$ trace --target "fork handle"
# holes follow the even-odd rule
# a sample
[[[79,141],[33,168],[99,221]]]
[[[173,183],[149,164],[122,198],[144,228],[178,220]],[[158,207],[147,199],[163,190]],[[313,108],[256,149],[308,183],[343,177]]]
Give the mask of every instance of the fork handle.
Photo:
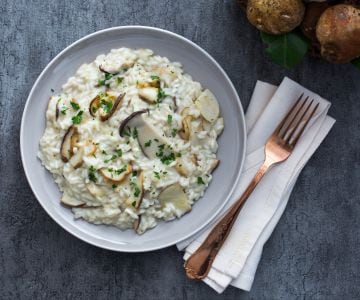
[[[232,205],[228,211],[212,230],[208,236],[198,249],[188,258],[184,265],[187,277],[191,279],[202,279],[206,277],[210,270],[213,262],[215,258],[230,232],[233,225],[243,205],[246,201],[261,179],[272,165],[266,161],[265,161],[256,174],[240,198]]]

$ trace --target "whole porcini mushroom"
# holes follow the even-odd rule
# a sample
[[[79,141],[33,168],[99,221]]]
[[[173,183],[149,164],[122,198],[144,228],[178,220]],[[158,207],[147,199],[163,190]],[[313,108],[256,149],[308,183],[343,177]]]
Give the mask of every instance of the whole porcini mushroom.
[[[249,0],[247,4],[247,15],[249,22],[260,30],[270,34],[273,34],[277,35],[290,32],[298,26],[299,26],[303,18],[305,10],[305,6],[301,0]]]
[[[360,56],[360,8],[347,4],[340,4],[327,8],[321,16],[317,24],[316,31],[316,35],[321,47],[321,55],[330,62],[337,63],[346,63]]]

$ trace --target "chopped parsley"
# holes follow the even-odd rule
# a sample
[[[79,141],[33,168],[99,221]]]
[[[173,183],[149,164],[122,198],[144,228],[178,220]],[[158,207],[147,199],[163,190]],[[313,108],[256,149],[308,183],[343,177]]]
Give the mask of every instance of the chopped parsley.
[[[154,140],[155,142],[159,142],[159,141],[156,137]]]
[[[197,184],[200,184],[198,185],[203,184],[204,186],[205,183],[202,178],[203,177],[197,177]]]
[[[172,131],[171,135],[173,136],[171,137],[175,137],[178,131],[176,128],[173,128]]]
[[[133,171],[132,174],[132,176],[137,176],[137,171]]]
[[[121,84],[122,83],[124,78],[122,77],[117,77],[117,84]]]
[[[136,207],[137,201],[133,201],[131,205],[134,207]]]
[[[115,151],[119,158],[120,157],[122,156],[122,149],[116,149]]]
[[[137,197],[140,195],[141,191],[139,187],[137,186],[135,186],[134,189],[134,196]]]
[[[132,136],[135,140],[138,136],[138,131],[136,127],[133,129]]]
[[[109,134],[112,136],[113,136],[113,131]]]
[[[122,168],[115,170],[115,172],[118,176],[119,175],[127,170],[127,166],[125,164]]]
[[[104,163],[107,163],[111,161],[116,159],[117,157],[117,155],[112,155],[111,158],[104,160]]]
[[[163,89],[159,88],[158,95],[158,96],[157,102],[160,103],[164,97],[165,98],[167,96],[164,91]]]
[[[159,80],[160,78],[160,77],[156,75],[152,75],[150,76],[152,80]]]
[[[107,152],[104,150],[100,151],[103,153],[101,154],[107,155]]]
[[[66,115],[66,111],[69,109],[65,106],[62,106],[61,110],[61,114]]]
[[[78,112],[77,115],[73,116],[72,119],[73,124],[80,124],[82,120],[82,116],[83,112],[82,110]]]
[[[170,126],[172,124],[173,118],[172,120],[172,115],[168,115],[167,118],[167,122]]]
[[[160,175],[159,172],[154,171],[154,174],[155,178],[160,179]]]
[[[106,72],[105,75],[105,80],[109,80],[114,76],[111,74]]]
[[[112,188],[114,189],[118,186],[116,184],[112,184]]]
[[[113,106],[113,103],[110,101],[106,101],[105,99],[101,99],[100,106],[106,113],[109,113],[111,110]]]
[[[164,156],[160,159],[163,164],[168,165],[175,160],[175,156],[174,153],[170,153],[169,155]]]
[[[100,88],[100,86],[104,86],[105,84],[105,80],[98,80],[98,84],[97,84]]]
[[[70,103],[73,109],[76,111],[80,109],[80,107],[78,103],[71,101],[70,102]]]
[[[96,170],[93,166],[90,166],[89,170],[88,177],[90,181],[95,182],[97,181],[97,178],[95,174]]]
[[[152,142],[152,140],[148,140],[144,145],[146,147],[150,147]]]
[[[180,152],[176,154],[176,157],[181,157],[182,156]]]
[[[124,135],[130,137],[131,135],[131,131],[130,127],[127,126],[124,131],[123,134]]]

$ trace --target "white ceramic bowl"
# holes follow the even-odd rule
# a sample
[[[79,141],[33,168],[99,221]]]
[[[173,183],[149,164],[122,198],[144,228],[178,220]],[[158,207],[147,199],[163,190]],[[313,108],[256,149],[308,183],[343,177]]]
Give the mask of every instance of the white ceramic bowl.
[[[37,79],[30,93],[25,106],[22,118],[20,137],[21,155],[24,168],[28,181],[37,199],[50,216],[61,226],[70,233],[84,241],[103,248],[117,251],[132,252],[148,251],[163,248],[177,243],[195,234],[210,222],[221,210],[229,199],[238,180],[244,160],[246,136],[243,110],[238,96],[231,81],[220,66],[208,53],[192,42],[176,34],[156,28],[137,26],[127,26],[106,29],[89,35],[79,40],[68,47],[59,54],[50,62]],[[162,222],[155,228],[140,236],[130,230],[122,231],[114,227],[99,225],[94,225],[81,220],[74,220],[71,210],[61,206],[59,200],[61,195],[51,175],[41,164],[37,156],[39,142],[45,127],[45,113],[51,90],[59,91],[64,83],[77,69],[81,64],[93,61],[100,53],[108,53],[111,49],[120,47],[139,48],[150,48],[157,54],[168,57],[172,61],[178,61],[182,63],[185,71],[204,86],[210,89],[218,99],[225,122],[225,129],[218,141],[219,145],[218,155],[221,162],[214,174],[213,180],[203,196],[194,206],[191,212],[187,214],[180,219],[169,222]]]

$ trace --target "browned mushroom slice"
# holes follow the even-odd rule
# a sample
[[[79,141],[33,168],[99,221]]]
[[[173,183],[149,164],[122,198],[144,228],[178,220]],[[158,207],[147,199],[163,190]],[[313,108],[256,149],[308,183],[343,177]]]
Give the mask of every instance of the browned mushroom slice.
[[[115,167],[101,168],[99,171],[100,174],[107,180],[111,182],[117,183],[121,183],[132,171],[132,166],[129,164],[119,169],[113,168]]]
[[[132,114],[122,122],[120,129],[120,135],[123,136],[126,128],[137,128],[137,138],[141,149],[144,155],[149,158],[152,159],[156,158],[156,154],[158,151],[158,146],[161,144],[168,144],[167,139],[163,137],[161,133],[143,118],[143,113],[148,111],[147,110],[137,111]]]
[[[125,119],[122,121],[119,129],[119,133],[122,138],[124,135],[125,130],[127,127],[131,127],[129,125],[131,120],[144,113],[149,112],[147,111],[149,110],[146,109],[142,110],[136,111],[131,114]]]
[[[125,95],[125,93],[121,94],[115,99],[115,100],[112,105],[112,107],[105,115],[101,115],[100,117],[101,121],[105,121],[107,120],[115,113],[123,99]]]
[[[141,220],[141,214],[140,216],[139,214],[138,219],[135,220],[133,224],[133,228],[135,232],[139,234],[138,230],[140,226]]]
[[[61,198],[61,203],[69,207],[80,207],[85,205],[85,202],[81,201],[71,197],[66,193],[63,193],[62,197]]]
[[[174,206],[177,211],[177,217],[179,217],[187,212],[191,210],[191,206],[189,203],[188,198],[182,187],[179,183],[175,183],[165,188],[160,192],[159,196],[159,200],[162,206],[163,207],[164,207],[169,204]]]
[[[184,118],[183,117],[182,124],[182,129],[178,132],[180,136],[183,140],[189,140],[192,128],[191,126],[192,116],[189,115]]]
[[[92,182],[91,182],[86,185],[86,186],[89,191],[91,195],[93,195],[95,198],[103,196],[105,193],[103,189],[99,186],[96,184]]]
[[[182,176],[187,177],[189,176],[189,172],[187,168],[186,168],[182,159],[178,158],[177,160],[177,164],[175,166],[176,171]]]
[[[68,162],[71,157],[73,154],[73,144],[75,140],[72,137],[77,130],[76,127],[72,126],[67,130],[67,131],[64,136],[61,145],[60,152],[61,158],[63,162]]]
[[[97,150],[97,147],[95,143],[91,140],[87,140],[85,143],[83,149],[84,147],[84,155],[89,156],[91,156],[95,154]]]
[[[147,82],[141,82],[137,83],[137,87],[140,89],[147,88],[147,87],[160,88],[160,80],[158,79],[154,79],[154,80]]]
[[[146,87],[139,89],[139,97],[146,102],[150,104],[156,103],[158,98],[159,89],[154,87],[149,86],[151,87]]]
[[[208,90],[204,90],[200,95],[195,102],[195,104],[199,110],[204,119],[209,122],[212,123],[216,121],[219,115],[220,110],[219,109],[219,105],[217,100],[213,94]]]
[[[94,117],[96,117],[96,114],[100,106],[100,96],[98,95],[95,97],[94,97],[90,103],[89,110],[90,115]]]
[[[72,168],[76,169],[82,166],[83,162],[84,151],[82,147],[80,147],[75,154],[73,154],[69,161],[69,163],[74,167]]]
[[[144,181],[144,175],[143,171],[141,171],[136,180],[136,186],[135,186],[133,195],[136,202],[136,204],[135,208],[138,209],[140,208],[144,195],[144,189],[143,185]]]

